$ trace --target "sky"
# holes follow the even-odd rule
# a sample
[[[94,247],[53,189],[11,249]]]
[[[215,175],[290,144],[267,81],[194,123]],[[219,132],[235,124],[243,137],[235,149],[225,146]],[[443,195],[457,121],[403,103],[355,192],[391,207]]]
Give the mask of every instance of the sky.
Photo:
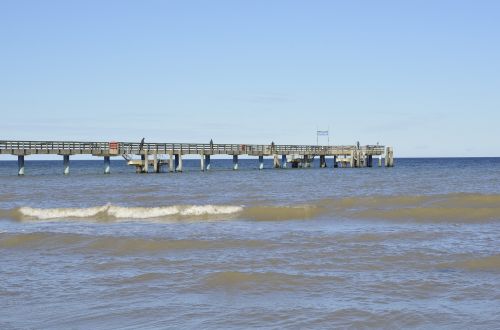
[[[316,144],[316,130],[330,130],[330,144],[382,144],[394,147],[396,157],[500,156],[500,1],[383,1],[281,1],[277,0],[253,1],[152,1],[50,1],[0,0],[0,139],[42,140],[133,141],[162,142],[237,143]],[[320,144],[327,144],[326,138],[320,138]]]

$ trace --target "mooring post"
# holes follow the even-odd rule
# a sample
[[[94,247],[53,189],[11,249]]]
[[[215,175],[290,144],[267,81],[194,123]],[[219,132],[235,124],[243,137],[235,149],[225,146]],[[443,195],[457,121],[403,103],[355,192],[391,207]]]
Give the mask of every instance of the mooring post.
[[[382,155],[379,155],[378,160],[378,167],[382,167]]]
[[[69,155],[63,155],[63,165],[64,169],[63,171],[64,175],[68,175],[69,173]]]
[[[104,174],[110,174],[110,156],[104,156]]]
[[[200,154],[200,169],[201,171],[205,171],[205,158],[203,154]]]
[[[286,167],[287,169],[287,157],[284,153],[284,155],[282,155],[281,160],[281,168],[285,169]]]
[[[262,170],[264,167],[264,158],[263,156],[259,156],[259,170]]]
[[[351,152],[350,166],[351,168],[354,167],[354,158],[355,154],[353,149]]]
[[[205,163],[206,169],[208,172],[211,168],[211,156],[209,155],[205,155]]]
[[[18,174],[19,176],[23,176],[25,173],[25,156],[23,155],[18,155]]]

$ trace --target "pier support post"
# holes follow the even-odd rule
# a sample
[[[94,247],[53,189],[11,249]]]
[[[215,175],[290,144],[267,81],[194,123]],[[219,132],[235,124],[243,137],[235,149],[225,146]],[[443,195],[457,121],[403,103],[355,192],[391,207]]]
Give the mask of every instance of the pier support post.
[[[263,156],[259,156],[259,170],[262,170],[264,167],[264,158]]]
[[[281,167],[280,162],[279,156],[276,153],[273,157],[273,167],[275,168],[279,168]]]
[[[205,156],[202,154],[200,154],[200,169],[201,171],[205,171]]]
[[[309,164],[308,155],[304,155],[303,157],[303,161],[302,162],[303,166],[301,167],[305,168],[308,168],[309,166]]]
[[[69,155],[63,155],[63,166],[64,168],[63,173],[64,175],[68,175],[69,173]]]
[[[18,174],[19,176],[23,176],[25,173],[25,156],[23,155],[18,155]]]
[[[178,172],[182,172],[183,170],[182,158],[182,154],[175,154],[175,170]]]
[[[324,155],[320,155],[320,168],[325,168],[327,167],[326,160],[326,156]]]
[[[148,173],[149,171],[149,160],[148,151],[146,150],[144,150],[143,161],[143,173]]]
[[[233,170],[238,170],[238,155],[233,155]]]
[[[169,158],[169,172],[174,172],[175,168],[174,167],[175,164],[174,163],[173,155],[174,154],[170,153]]]
[[[157,154],[155,151],[153,154],[153,165],[154,173],[159,173],[160,171],[160,167],[158,165],[158,159]]]
[[[206,169],[208,172],[211,168],[211,156],[209,155],[205,155],[205,163]]]
[[[104,174],[110,174],[110,156],[104,156]]]
[[[354,160],[355,154],[355,152],[353,151],[351,151],[350,166],[352,168],[354,167],[355,163],[355,158]]]
[[[379,155],[378,162],[378,167],[382,167],[382,155]]]
[[[333,168],[338,168],[337,157],[338,156],[334,156],[333,159]]]
[[[367,166],[369,167],[373,167],[373,155],[369,155],[368,157]]]
[[[281,158],[281,168],[285,169],[286,167],[287,169],[287,157],[286,155],[282,155]]]
[[[386,167],[393,167],[393,151],[392,147],[388,147],[386,148],[385,163]]]

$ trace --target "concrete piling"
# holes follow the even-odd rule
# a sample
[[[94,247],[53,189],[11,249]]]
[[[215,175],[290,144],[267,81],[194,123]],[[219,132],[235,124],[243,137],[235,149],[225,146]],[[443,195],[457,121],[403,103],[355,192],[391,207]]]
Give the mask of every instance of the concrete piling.
[[[262,170],[264,167],[264,158],[263,156],[259,156],[259,170]]]
[[[64,166],[63,173],[64,175],[68,175],[69,173],[69,164],[70,156],[68,155],[63,155],[63,168]]]
[[[273,157],[273,168],[279,168],[281,167],[279,155],[275,154]]]
[[[393,167],[394,165],[393,155],[393,151],[392,147],[387,147],[386,150],[385,159],[385,163],[386,167]]]
[[[174,157],[172,153],[170,153],[169,156],[169,172],[174,172],[175,170]]]
[[[18,174],[19,176],[23,176],[25,173],[25,156],[23,155],[18,155]]]
[[[238,155],[233,155],[233,170],[238,170]]]
[[[287,157],[286,155],[282,155],[281,158],[281,168],[285,169],[286,167],[287,169]]]
[[[326,161],[326,157],[324,155],[320,155],[320,168],[326,168],[327,166]]]
[[[110,174],[110,156],[104,156],[104,174]]]
[[[367,158],[367,167],[373,167],[373,157],[372,155],[368,155]]]
[[[158,159],[157,154],[156,152],[153,152],[153,167],[154,173],[159,173],[160,171],[160,167],[158,163]]]
[[[211,156],[209,155],[205,155],[205,163],[206,169],[208,172],[211,168]]]
[[[182,154],[175,154],[175,171],[177,172],[181,172],[183,171]]]
[[[303,168],[309,168],[310,166],[309,156],[307,155],[303,155],[303,159],[302,164],[303,164]]]
[[[144,173],[148,173],[149,171],[149,158],[148,151],[146,150],[144,150],[143,159],[143,168],[142,172]]]

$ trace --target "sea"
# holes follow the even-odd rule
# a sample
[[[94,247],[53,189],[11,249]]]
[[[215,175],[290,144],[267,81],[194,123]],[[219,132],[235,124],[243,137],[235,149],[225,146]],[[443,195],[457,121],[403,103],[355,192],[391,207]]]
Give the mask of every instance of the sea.
[[[122,160],[112,160],[110,175],[103,175],[103,160],[71,160],[69,175],[64,176],[62,160],[37,160],[35,156],[26,157],[26,176],[17,177],[17,161],[0,161],[0,329],[9,329],[400,329],[500,329],[500,158],[396,158],[394,168],[332,168],[330,158],[326,168],[319,168],[317,158],[311,169],[272,169],[272,160],[266,158],[264,170],[258,170],[258,159],[240,159],[240,170],[232,171],[232,159],[214,159],[211,171],[201,172],[198,159],[186,159],[183,173],[138,174]]]

